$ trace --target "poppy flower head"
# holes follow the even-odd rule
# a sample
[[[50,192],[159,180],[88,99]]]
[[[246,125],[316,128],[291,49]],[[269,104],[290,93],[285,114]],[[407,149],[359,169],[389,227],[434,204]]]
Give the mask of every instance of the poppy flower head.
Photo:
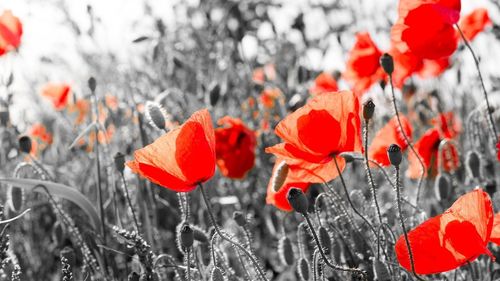
[[[292,207],[289,202],[287,198],[288,191],[292,188],[299,188],[305,193],[309,189],[310,183],[302,182],[301,179],[296,177],[294,170],[287,167],[285,172],[284,169],[285,161],[279,158],[278,158],[275,163],[270,181],[269,182],[267,190],[266,203],[272,205],[281,210],[289,212],[292,211]],[[285,177],[280,179],[277,179],[280,177]]]
[[[359,102],[356,96],[350,91],[337,92],[318,95],[308,101],[305,105],[289,115],[278,124],[275,131],[278,136],[283,139],[283,143],[267,148],[266,152],[272,153],[286,161],[289,166],[301,167],[301,171],[297,171],[306,182],[319,182],[328,181],[338,176],[334,164],[334,156],[342,170],[345,165],[345,160],[337,155],[343,152],[362,152],[362,147],[360,130]]]
[[[69,97],[71,93],[71,88],[68,84],[62,83],[49,83],[44,85],[41,91],[41,95],[46,98],[52,103],[54,108],[59,111],[64,109],[67,106]]]
[[[134,172],[159,185],[177,192],[189,192],[196,188],[197,184],[207,181],[212,177],[215,171],[215,138],[211,118],[207,109],[196,112],[181,126],[167,133],[160,137],[151,144],[134,152],[134,160],[127,162],[127,166]]]
[[[349,54],[349,58],[347,62],[346,70],[343,75],[344,78],[351,83],[355,92],[361,94],[372,86],[376,82],[384,79],[385,74],[379,63],[379,59],[382,54],[370,37],[369,33],[365,32],[356,34],[356,42]]]
[[[391,164],[388,157],[387,152],[388,147],[392,144],[397,144],[403,152],[407,148],[407,144],[401,131],[396,116],[394,116],[383,128],[378,131],[369,148],[369,158],[374,160],[383,166],[388,166]],[[403,130],[410,140],[412,136],[412,129],[411,124],[407,118],[403,115],[400,115],[400,120],[402,124]]]
[[[492,203],[488,194],[479,188],[462,196],[447,210],[442,214],[429,219],[412,230],[407,234],[411,246],[416,274],[435,274],[452,270],[484,254],[492,256],[486,246],[489,240],[493,225],[493,214]],[[404,269],[411,270],[408,250],[403,236],[401,236],[395,246],[396,255],[399,262]]]
[[[464,36],[468,41],[472,41],[479,33],[483,31],[485,27],[493,24],[489,16],[487,9],[483,8],[478,8],[473,11],[469,14],[462,18],[459,24],[459,26]]]
[[[332,92],[336,92],[338,89],[337,81],[335,79],[330,73],[326,72],[323,72],[317,76],[312,87],[311,87],[309,91],[311,95],[315,95],[323,93]]]
[[[7,52],[16,49],[20,46],[21,41],[21,37],[23,32],[22,24],[18,18],[13,15],[11,11],[4,11],[0,17],[0,56]]]
[[[225,127],[215,129],[216,151],[217,165],[223,175],[229,178],[234,178],[238,179],[243,178],[254,165],[255,161],[255,155],[256,137],[254,132],[245,126],[240,119],[239,119],[226,116],[218,120],[218,124]]]

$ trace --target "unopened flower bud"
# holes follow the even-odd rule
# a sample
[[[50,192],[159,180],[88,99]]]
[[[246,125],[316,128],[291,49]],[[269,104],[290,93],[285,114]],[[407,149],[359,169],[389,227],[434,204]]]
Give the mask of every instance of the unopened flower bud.
[[[88,85],[89,89],[93,92],[96,90],[97,82],[96,84],[96,79],[94,77],[90,77],[88,81]]]
[[[364,103],[363,108],[363,116],[365,120],[370,120],[373,116],[375,108],[375,105],[371,99],[368,100],[368,101]]]
[[[148,101],[147,103],[146,101],[146,117],[152,126],[158,129],[159,130],[165,130],[166,126],[166,113],[162,106],[159,104],[155,102]]]
[[[472,178],[480,178],[481,164],[481,160],[479,154],[475,151],[470,151],[467,153],[466,160],[466,166],[469,173]]]
[[[386,73],[390,75],[393,73],[394,69],[394,64],[392,56],[387,53],[384,53],[380,58],[380,64]]]
[[[287,198],[288,200],[293,209],[299,213],[304,214],[306,214],[308,209],[308,200],[304,193],[301,189],[297,188],[292,188],[288,191]]]
[[[246,224],[247,223],[245,215],[241,212],[239,211],[235,211],[233,214],[233,218],[239,226],[244,227]]]
[[[19,141],[19,148],[22,152],[26,153],[30,153],[32,148],[32,142],[30,137],[25,135],[26,136],[21,136],[18,141]]]
[[[224,276],[220,268],[216,266],[212,269],[212,270],[210,278],[211,281],[224,281]]]
[[[390,163],[394,166],[399,166],[402,160],[402,155],[401,148],[396,144],[391,144],[387,150],[388,157],[390,161]]]
[[[435,190],[436,198],[439,200],[443,200],[448,199],[451,194],[451,184],[449,179],[448,176],[447,176],[443,174],[439,174],[436,179],[435,182]]]
[[[114,158],[114,162],[115,166],[118,171],[118,172],[123,173],[123,172],[125,168],[125,155],[120,152],[119,152],[115,154]]]
[[[181,245],[185,248],[189,248],[193,245],[194,239],[193,229],[188,225],[190,224],[185,224],[181,227],[180,232],[180,241]]]

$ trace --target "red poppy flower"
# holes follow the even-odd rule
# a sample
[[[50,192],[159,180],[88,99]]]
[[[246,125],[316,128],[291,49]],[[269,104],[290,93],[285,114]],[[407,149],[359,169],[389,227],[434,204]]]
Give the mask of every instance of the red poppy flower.
[[[47,144],[53,143],[52,142],[52,133],[48,132],[46,128],[43,124],[39,123],[34,123],[30,128],[27,133],[27,134],[33,138],[39,139],[41,141]]]
[[[229,178],[244,178],[248,171],[254,166],[255,158],[255,153],[256,137],[254,132],[246,127],[240,119],[227,116],[218,120],[218,124],[226,127],[215,129],[216,151],[217,165],[223,175]]]
[[[330,74],[326,72],[323,72],[317,76],[314,82],[314,84],[310,89],[309,91],[311,95],[316,95],[322,93],[330,92],[334,92],[338,90],[337,82],[334,77]]]
[[[13,15],[11,11],[4,11],[0,17],[0,56],[7,52],[11,50],[16,49],[20,46],[21,38],[23,32],[22,25],[19,19]]]
[[[58,84],[54,83],[48,83],[42,88],[41,95],[45,97],[51,101],[53,105],[56,110],[63,110],[67,105],[69,96],[71,92],[71,87],[67,84],[62,83]]]
[[[497,154],[497,158],[500,163],[500,137],[499,139],[496,146]]]
[[[346,70],[343,75],[346,80],[353,86],[353,90],[358,94],[361,94],[368,89],[375,83],[384,79],[385,73],[381,66],[380,67],[379,59],[382,54],[370,37],[369,33],[365,32],[356,34],[356,42],[353,48],[350,52],[349,58],[347,62]]]
[[[492,204],[488,194],[479,188],[462,196],[447,210],[442,214],[429,219],[409,232],[408,235],[414,259],[415,270],[417,274],[435,274],[455,269],[468,262],[472,261],[482,254],[486,254],[493,258],[486,246],[490,239],[493,223],[493,213]],[[402,267],[410,271],[411,268],[408,252],[403,235],[396,242],[395,249],[397,258]]]
[[[423,66],[423,60],[409,52],[404,53],[400,52],[396,47],[392,47],[389,53],[393,57],[394,63],[394,71],[392,75],[393,82],[395,87],[400,88],[403,86],[405,81],[415,73],[417,73]]]
[[[271,109],[275,107],[275,101],[282,96],[282,95],[281,91],[277,88],[268,88],[264,90],[260,93],[259,99],[261,104],[266,108]]]
[[[377,134],[373,140],[369,148],[369,158],[374,160],[384,166],[391,165],[388,157],[387,152],[388,147],[392,144],[397,144],[403,151],[407,148],[407,144],[400,130],[396,116],[394,116],[383,128],[379,130]],[[411,124],[405,116],[400,115],[400,120],[402,124],[404,132],[408,137],[411,141],[412,133],[412,129]]]
[[[442,140],[451,140],[458,136],[460,130],[460,124],[455,118],[453,112],[450,112],[441,114],[432,120],[434,127],[426,131],[422,137],[415,143],[414,148],[420,156],[424,164],[426,171],[426,175],[432,177],[437,174],[438,167],[442,166],[445,171],[453,171],[460,165],[458,151],[456,147],[451,143],[442,149],[440,157],[441,162],[438,162],[438,158],[439,146]],[[407,176],[413,179],[419,178],[421,169],[420,164],[415,154],[410,153],[408,157],[409,165],[407,172]]]
[[[345,164],[344,159],[337,155],[342,152],[351,151],[362,152],[362,147],[360,131],[359,102],[356,96],[350,91],[341,91],[336,93],[319,94],[308,101],[305,105],[289,115],[276,126],[275,133],[285,141],[275,146],[266,148],[266,152],[271,153],[285,160],[288,165],[296,171],[296,176],[304,182],[319,183],[332,180],[338,176],[333,157],[337,160],[340,170],[344,170]]]
[[[401,0],[399,7],[399,17],[396,23],[391,30],[391,37],[400,52],[405,53],[409,51],[420,58],[435,59],[449,56],[456,50],[457,44],[457,36],[453,25],[458,22],[460,14],[461,5],[460,0]]]
[[[492,230],[490,238],[490,241],[500,246],[500,213],[496,213],[494,217]]]
[[[462,18],[459,24],[459,26],[463,33],[465,38],[469,41],[473,40],[477,34],[484,30],[485,27],[492,24],[488,14],[487,10],[483,8],[478,8],[473,11],[469,14]]]
[[[134,161],[130,161],[126,164],[133,172],[142,176],[159,185],[177,192],[188,192],[194,190],[198,184],[209,180],[213,175],[215,171],[215,138],[211,118],[207,109],[196,112],[181,126],[165,134],[149,145],[134,152]]]
[[[431,60],[427,59],[423,60],[423,64],[421,69],[419,70],[418,74],[423,78],[437,77],[439,76],[447,70],[450,66],[450,58],[448,57],[444,57],[442,58]]]
[[[281,187],[276,188],[273,182],[277,176],[278,168],[283,164],[284,160],[278,158],[275,163],[273,170],[271,179],[270,179],[267,190],[266,203],[274,206],[281,210],[289,212],[293,210],[289,203],[287,197],[288,192],[292,187],[299,188],[306,193],[309,188],[310,184],[301,181],[301,179],[296,177],[293,170],[289,169],[287,176],[284,182]]]

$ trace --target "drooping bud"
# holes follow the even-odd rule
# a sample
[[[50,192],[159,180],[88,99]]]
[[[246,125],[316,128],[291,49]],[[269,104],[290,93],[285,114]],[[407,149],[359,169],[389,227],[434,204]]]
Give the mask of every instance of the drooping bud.
[[[297,188],[292,188],[288,191],[287,198],[287,199],[294,210],[302,214],[306,214],[308,209],[308,200],[304,193],[301,189]]]
[[[216,266],[217,267],[214,267],[211,273],[210,281],[225,281],[224,276],[220,268]]]
[[[279,257],[282,263],[283,264],[289,266],[293,264],[295,258],[291,241],[287,236],[283,236],[278,242],[278,249]]]
[[[190,225],[186,223],[182,225],[180,231],[180,243],[183,248],[189,248],[193,245],[194,239],[193,229],[189,226]]]
[[[400,164],[402,160],[402,155],[401,148],[396,144],[392,144],[388,147],[387,151],[388,157],[392,165],[398,167]]]
[[[439,174],[436,179],[435,182],[435,194],[437,199],[440,200],[444,200],[448,199],[451,194],[451,184],[449,179],[448,176],[447,176],[443,174]]]
[[[474,178],[479,179],[481,175],[480,170],[481,172],[481,159],[479,155],[476,151],[470,151],[467,153],[466,160],[466,164],[467,170],[472,178]]]
[[[289,169],[289,167],[284,160],[280,163],[279,163],[277,168],[272,176],[272,190],[278,192],[285,182],[288,175]]]
[[[26,136],[21,136],[18,141],[19,143],[19,147],[20,151],[21,151],[25,153],[30,153],[32,148],[32,142],[30,137],[25,135]]]
[[[17,212],[21,211],[24,205],[25,201],[25,196],[24,189],[10,185],[9,186],[7,193],[7,204],[12,211]]]
[[[146,117],[152,126],[159,130],[165,130],[166,126],[166,121],[167,115],[165,111],[162,106],[158,103],[149,101],[147,101],[145,106],[146,108]]]
[[[89,89],[93,92],[96,90],[97,82],[96,84],[96,79],[94,77],[90,77],[88,81],[88,85]]]
[[[370,99],[364,103],[363,108],[363,116],[365,120],[370,120],[373,116],[375,108],[375,104],[373,103],[372,99]]]
[[[308,281],[309,279],[309,264],[305,258],[300,258],[298,264],[297,263],[297,268],[298,274],[301,280],[302,281]]]
[[[384,53],[380,58],[380,64],[386,73],[390,75],[393,73],[394,69],[394,64],[392,56],[387,53]]]
[[[123,172],[125,168],[125,155],[120,152],[117,152],[114,157],[114,162],[115,166],[118,171],[118,172],[123,173]]]
[[[247,223],[245,215],[241,212],[239,211],[235,211],[233,214],[233,218],[239,226],[244,227],[246,224]]]

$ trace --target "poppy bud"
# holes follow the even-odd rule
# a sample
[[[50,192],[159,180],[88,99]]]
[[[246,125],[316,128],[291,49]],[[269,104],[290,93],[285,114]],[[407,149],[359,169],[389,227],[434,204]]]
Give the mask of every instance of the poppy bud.
[[[297,268],[298,274],[300,278],[302,281],[306,281],[309,280],[309,264],[305,258],[300,258],[298,264]]]
[[[390,75],[393,73],[394,69],[394,64],[392,56],[387,53],[384,53],[380,58],[380,64],[386,73]]]
[[[115,166],[118,171],[118,172],[123,173],[123,172],[125,168],[125,155],[120,152],[119,152],[115,154],[114,158],[114,162]]]
[[[466,166],[472,178],[480,178],[481,159],[480,158],[479,154],[475,151],[470,151],[467,153],[466,160]]]
[[[32,142],[30,137],[28,136],[21,136],[19,139],[19,148],[22,152],[26,153],[30,153],[32,148]]]
[[[88,85],[89,89],[93,92],[96,90],[97,82],[96,84],[96,79],[94,77],[90,77],[88,81]]]
[[[244,227],[246,224],[247,223],[245,215],[241,212],[239,211],[235,211],[233,214],[233,218],[239,226]]]
[[[289,266],[293,264],[294,260],[294,254],[292,245],[291,240],[286,236],[284,236],[279,240],[278,245],[278,249],[279,257],[282,263],[283,264]]]
[[[436,198],[439,200],[447,199],[451,194],[451,186],[449,178],[445,175],[441,174],[439,174],[436,179],[435,182],[435,190]]]
[[[388,157],[390,161],[390,163],[394,166],[399,166],[402,160],[402,155],[401,148],[396,144],[391,144],[387,150]]]
[[[308,200],[307,198],[301,189],[297,188],[292,188],[288,191],[287,198],[287,199],[294,210],[302,214],[306,214],[308,209]]]
[[[150,101],[146,102],[146,117],[152,126],[159,130],[165,130],[166,126],[165,127],[166,121],[166,113],[162,106],[158,103]]]
[[[218,83],[214,83],[214,84],[210,86],[209,91],[209,101],[211,106],[215,106],[217,103],[220,97],[221,88],[219,84]]]
[[[191,247],[193,245],[194,239],[193,229],[187,224],[185,224],[181,227],[180,232],[180,242],[182,247],[187,248]]]
[[[212,271],[211,274],[210,281],[224,281],[224,275],[222,273],[221,269],[219,267],[215,266]]]
[[[368,100],[368,101],[364,103],[363,108],[363,116],[365,120],[370,120],[373,116],[375,108],[375,105],[371,99]]]
[[[288,174],[289,168],[285,161],[281,162],[279,165],[276,170],[276,171],[272,177],[272,189],[277,192],[282,187],[286,180]]]
[[[319,241],[322,248],[325,253],[325,254],[329,255],[331,251],[331,244],[332,244],[330,236],[328,232],[325,227],[321,226],[318,231],[319,235]]]

